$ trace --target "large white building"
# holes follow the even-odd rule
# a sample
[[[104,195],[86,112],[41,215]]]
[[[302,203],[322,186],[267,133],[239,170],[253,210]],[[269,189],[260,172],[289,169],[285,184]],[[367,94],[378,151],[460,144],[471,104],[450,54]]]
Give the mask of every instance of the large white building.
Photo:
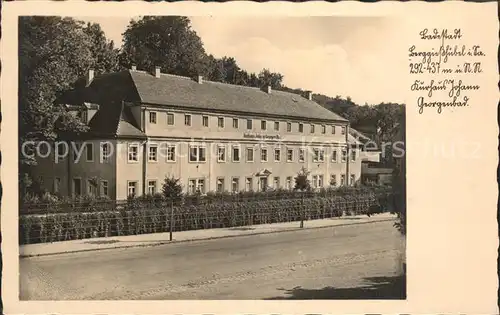
[[[286,92],[273,90],[269,86],[263,89],[206,81],[202,77],[190,78],[161,73],[158,68],[150,73],[134,69],[94,77],[91,70],[83,87],[68,92],[59,102],[89,125],[89,132],[82,135],[67,135],[69,154],[56,160],[53,152],[46,158],[40,158],[34,173],[46,189],[64,195],[95,194],[107,195],[112,198],[123,199],[132,194],[137,195],[159,192],[165,176],[179,178],[186,192],[260,190],[272,188],[293,189],[294,178],[303,167],[308,170],[313,188],[354,184],[360,178],[362,153],[359,141],[350,135],[348,121],[312,101],[312,93],[303,96]]]

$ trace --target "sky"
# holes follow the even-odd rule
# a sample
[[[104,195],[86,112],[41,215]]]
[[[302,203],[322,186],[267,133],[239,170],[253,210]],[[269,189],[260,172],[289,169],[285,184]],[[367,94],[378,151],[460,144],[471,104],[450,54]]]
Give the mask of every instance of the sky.
[[[241,68],[251,72],[260,72],[264,67],[284,75],[283,84],[291,88],[300,88],[331,96],[351,97],[353,101],[361,105],[385,102],[404,102],[405,90],[400,89],[389,79],[401,76],[402,67],[394,66],[393,62],[405,55],[400,44],[397,21],[387,17],[275,17],[220,17],[199,16],[191,17],[192,27],[202,39],[206,52],[217,57],[230,56],[236,59]],[[81,20],[99,23],[108,38],[114,41],[116,46],[121,46],[122,36],[131,18],[121,17],[74,17]]]

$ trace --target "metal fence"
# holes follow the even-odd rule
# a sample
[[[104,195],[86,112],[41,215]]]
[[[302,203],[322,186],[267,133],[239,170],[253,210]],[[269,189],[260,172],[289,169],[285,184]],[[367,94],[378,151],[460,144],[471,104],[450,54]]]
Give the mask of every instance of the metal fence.
[[[390,210],[393,202],[391,192],[366,193],[338,195],[298,194],[294,197],[290,195],[285,198],[281,196],[264,196],[256,197],[232,196],[225,199],[196,196],[192,198],[158,199],[136,199],[124,201],[99,201],[64,205],[56,211],[50,211],[50,206],[45,204],[40,208],[31,207],[31,213],[20,215],[19,239],[21,244],[39,243],[91,238],[154,233],[183,231],[205,229],[243,226],[285,222],[303,222],[309,220],[385,212]]]

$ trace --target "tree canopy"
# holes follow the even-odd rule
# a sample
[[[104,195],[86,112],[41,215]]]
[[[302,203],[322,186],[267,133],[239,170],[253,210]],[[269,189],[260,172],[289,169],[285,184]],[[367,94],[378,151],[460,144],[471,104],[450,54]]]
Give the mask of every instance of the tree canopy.
[[[31,16],[19,18],[19,129],[20,145],[28,141],[55,140],[60,131],[69,131],[76,132],[85,131],[87,127],[60,107],[55,105],[55,101],[62,92],[73,87],[77,79],[85,75],[89,69],[95,69],[96,73],[102,73],[116,70],[118,66],[117,60],[118,52],[106,38],[103,32],[98,24],[86,24],[74,19],[49,16]],[[34,160],[26,156],[20,156],[20,166],[35,164]]]

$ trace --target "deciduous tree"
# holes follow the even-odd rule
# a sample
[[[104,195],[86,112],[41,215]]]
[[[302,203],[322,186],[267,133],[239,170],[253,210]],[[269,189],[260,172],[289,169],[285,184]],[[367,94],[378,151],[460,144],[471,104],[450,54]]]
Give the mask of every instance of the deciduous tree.
[[[178,16],[146,16],[138,20],[131,20],[124,34],[124,43],[121,56],[121,62],[122,66],[129,67],[132,63],[142,70],[152,70],[155,66],[159,66],[163,72],[185,76],[208,75],[210,71],[207,65],[210,61],[204,49],[202,41],[195,31],[191,28],[191,24],[188,17]]]

